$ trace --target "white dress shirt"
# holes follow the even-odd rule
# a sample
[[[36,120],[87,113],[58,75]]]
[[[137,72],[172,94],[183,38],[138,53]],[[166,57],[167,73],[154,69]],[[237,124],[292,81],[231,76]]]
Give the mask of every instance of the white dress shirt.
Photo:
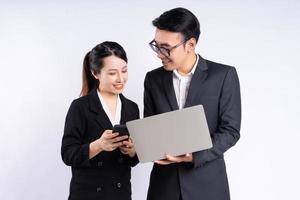
[[[99,91],[100,90],[97,90],[98,96],[102,105],[103,108],[110,121],[112,125],[113,126],[117,124],[120,124],[121,116],[121,108],[122,106],[121,101],[119,96],[118,94],[117,100],[117,104],[116,111],[115,115],[113,115],[111,114],[107,105],[104,99]]]
[[[181,109],[184,107],[186,100],[191,80],[196,68],[199,59],[197,53],[196,55],[196,61],[192,69],[188,74],[184,75],[180,75],[176,69],[174,70],[173,71],[173,85],[179,109]]]

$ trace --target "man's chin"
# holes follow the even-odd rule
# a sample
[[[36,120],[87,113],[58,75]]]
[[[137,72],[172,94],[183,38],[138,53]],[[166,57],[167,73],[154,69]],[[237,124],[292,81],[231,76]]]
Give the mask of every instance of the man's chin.
[[[174,69],[174,67],[170,65],[163,65],[164,69],[168,71],[173,71]]]

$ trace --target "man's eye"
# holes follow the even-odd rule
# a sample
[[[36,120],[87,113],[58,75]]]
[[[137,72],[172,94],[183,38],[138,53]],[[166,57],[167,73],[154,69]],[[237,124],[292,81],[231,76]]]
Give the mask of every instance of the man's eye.
[[[163,47],[159,49],[161,49],[161,51],[168,52],[170,50],[168,49]]]

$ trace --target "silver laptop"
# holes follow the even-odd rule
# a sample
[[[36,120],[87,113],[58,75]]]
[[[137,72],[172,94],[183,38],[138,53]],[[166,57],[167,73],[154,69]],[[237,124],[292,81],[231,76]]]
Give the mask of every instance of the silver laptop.
[[[212,143],[203,107],[202,105],[195,106],[165,113],[127,122],[126,124],[129,131],[130,135],[134,142],[136,152],[141,163],[149,162],[157,160],[164,159],[166,153],[170,155],[176,156],[203,150],[208,149],[212,147]]]

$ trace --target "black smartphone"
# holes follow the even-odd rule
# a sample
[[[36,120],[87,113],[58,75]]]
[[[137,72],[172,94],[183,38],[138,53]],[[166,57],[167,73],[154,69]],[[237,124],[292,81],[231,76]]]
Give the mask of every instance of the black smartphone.
[[[117,124],[119,125],[114,125],[112,132],[117,132],[120,134],[117,136],[121,136],[125,135],[129,136],[129,133],[127,128],[126,125],[121,125]]]

